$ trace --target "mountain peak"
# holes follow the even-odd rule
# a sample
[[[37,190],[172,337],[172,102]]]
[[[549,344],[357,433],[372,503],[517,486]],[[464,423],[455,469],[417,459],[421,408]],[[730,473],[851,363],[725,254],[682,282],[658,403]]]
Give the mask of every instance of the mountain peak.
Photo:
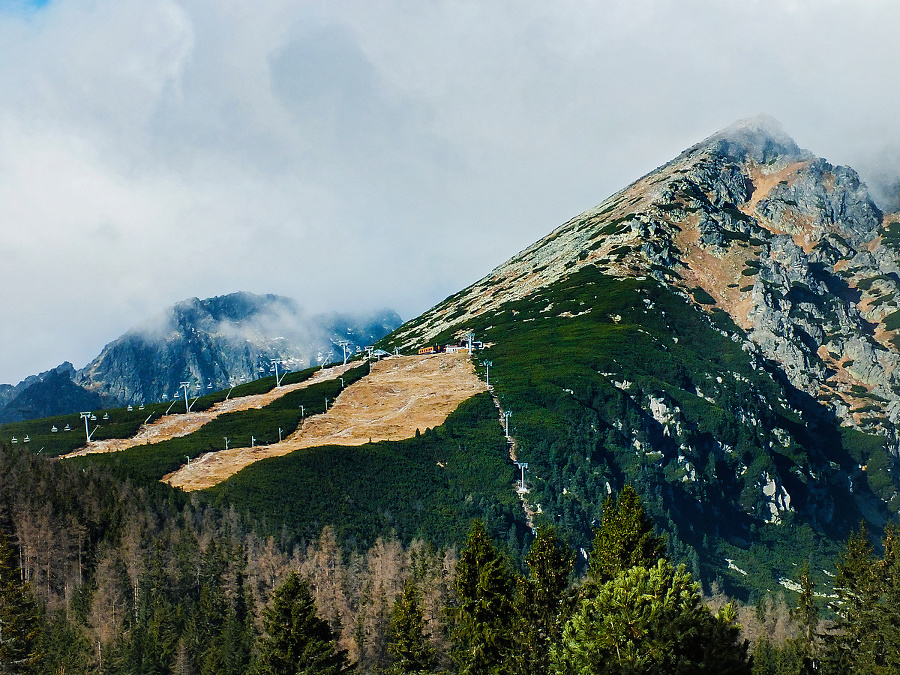
[[[774,117],[764,114],[740,120],[704,140],[686,151],[690,153],[702,148],[711,148],[718,153],[740,161],[751,159],[759,164],[770,164],[781,158],[792,161],[811,159],[813,155],[806,150],[802,150]]]

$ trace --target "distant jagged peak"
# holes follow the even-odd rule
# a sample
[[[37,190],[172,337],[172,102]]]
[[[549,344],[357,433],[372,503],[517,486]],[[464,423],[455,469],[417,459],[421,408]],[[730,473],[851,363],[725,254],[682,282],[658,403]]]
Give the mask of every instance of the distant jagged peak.
[[[779,161],[790,162],[809,160],[816,158],[813,154],[799,147],[792,137],[786,132],[778,120],[768,114],[761,114],[756,116],[743,119],[721,130],[687,150],[681,157],[692,154],[699,150],[711,150],[716,153],[740,161],[752,160],[761,165],[773,164]]]
[[[201,300],[195,297],[176,303],[170,310],[174,315],[186,314],[191,315],[198,312],[208,315],[214,321],[228,321],[237,322],[261,313],[272,312],[287,312],[293,314],[302,313],[292,298],[271,294],[259,295],[244,291],[240,291],[224,295],[211,297]]]

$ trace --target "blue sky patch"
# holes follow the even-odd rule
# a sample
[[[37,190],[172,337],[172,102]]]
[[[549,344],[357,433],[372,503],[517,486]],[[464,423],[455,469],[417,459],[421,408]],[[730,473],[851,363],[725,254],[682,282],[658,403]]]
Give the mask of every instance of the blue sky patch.
[[[16,12],[26,12],[39,10],[50,4],[50,0],[0,0],[0,11],[13,13]]]

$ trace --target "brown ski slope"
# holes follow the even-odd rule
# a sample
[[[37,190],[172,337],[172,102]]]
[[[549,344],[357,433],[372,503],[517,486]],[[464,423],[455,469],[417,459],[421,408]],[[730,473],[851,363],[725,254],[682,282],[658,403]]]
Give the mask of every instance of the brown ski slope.
[[[311,378],[300,383],[278,387],[264,394],[237,397],[220,402],[207,411],[166,415],[151,423],[143,426],[134,437],[123,439],[111,439],[92,442],[82,448],[63,456],[65,458],[90,454],[116,452],[140,445],[154,444],[174,438],[189,435],[221,414],[252,409],[258,409],[291,392],[325,380],[333,379],[343,374],[347,369],[357,366],[358,362],[345,365],[318,370]]]
[[[352,446],[386,440],[400,440],[414,436],[416,431],[440,425],[461,402],[486,389],[486,385],[476,375],[471,361],[466,353],[390,357],[372,365],[371,373],[341,393],[327,413],[308,418],[295,433],[280,443],[252,448],[237,448],[208,453],[163,478],[164,482],[187,491],[204,489],[219,483],[250,464],[265,458],[285,455],[299,449],[327,445]]]

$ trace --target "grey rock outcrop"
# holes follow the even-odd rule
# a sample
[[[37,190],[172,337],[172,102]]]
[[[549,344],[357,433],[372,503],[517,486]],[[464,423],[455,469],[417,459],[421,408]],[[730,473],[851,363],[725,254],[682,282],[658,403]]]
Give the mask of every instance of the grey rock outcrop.
[[[279,296],[236,293],[202,300],[195,298],[179,303],[108,344],[93,361],[77,372],[70,363],[8,388],[5,404],[0,407],[0,422],[4,422],[112,406],[160,400],[175,395],[181,382],[189,382],[195,393],[204,393],[273,373],[273,361],[278,361],[281,373],[343,358],[339,342],[346,342],[352,351],[375,342],[400,324],[400,317],[391,310],[354,315],[336,313],[307,316],[291,299]]]

